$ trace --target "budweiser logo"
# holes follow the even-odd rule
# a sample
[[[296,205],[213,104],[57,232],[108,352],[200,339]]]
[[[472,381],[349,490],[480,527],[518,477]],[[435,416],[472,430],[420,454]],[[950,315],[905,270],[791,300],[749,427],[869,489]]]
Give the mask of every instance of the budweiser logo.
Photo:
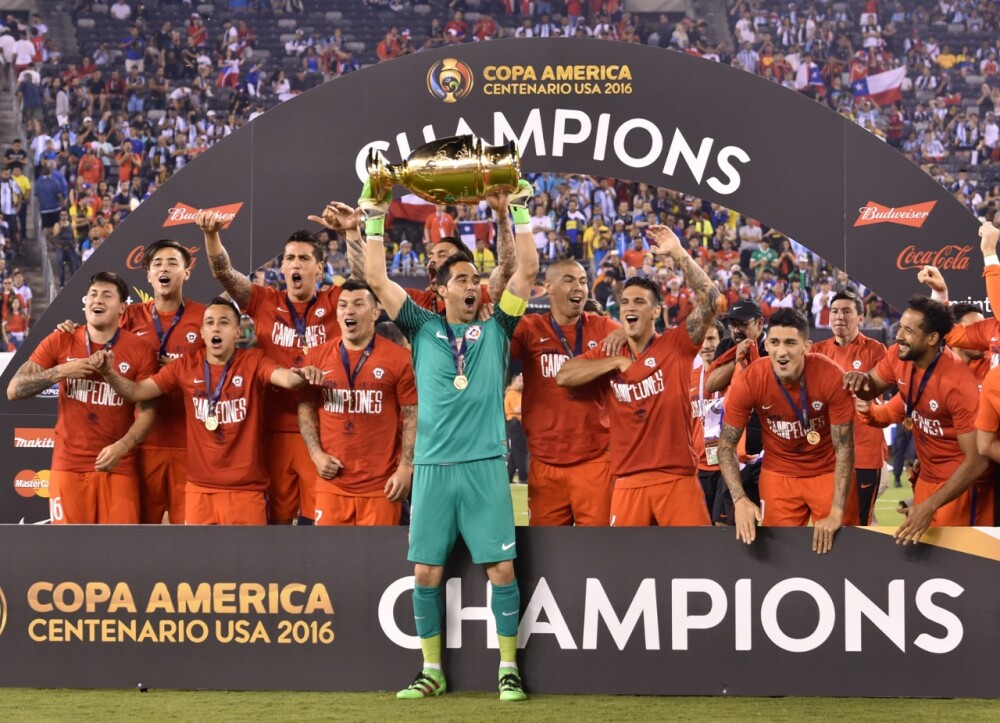
[[[14,448],[54,448],[54,429],[48,428],[15,428],[14,433]]]
[[[887,207],[870,200],[865,207],[859,208],[860,214],[853,226],[857,227],[881,223],[891,223],[916,228],[922,227],[937,202],[933,201],[901,207]]]
[[[179,202],[177,205],[169,209],[168,216],[162,227],[168,227],[195,223],[196,215],[200,210]],[[234,218],[242,207],[242,202],[218,207],[210,208],[205,210],[218,212],[227,222],[222,228],[228,228]]]
[[[969,255],[972,250],[972,245],[948,245],[936,250],[922,251],[911,245],[904,248],[897,257],[897,268],[901,270],[920,269],[924,266],[929,265],[934,266],[941,270],[967,270],[969,263]]]

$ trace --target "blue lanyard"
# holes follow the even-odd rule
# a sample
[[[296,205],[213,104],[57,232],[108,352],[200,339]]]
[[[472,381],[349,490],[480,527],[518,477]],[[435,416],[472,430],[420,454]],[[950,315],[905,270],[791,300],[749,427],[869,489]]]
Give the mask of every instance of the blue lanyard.
[[[120,335],[121,329],[117,328],[111,340],[105,343],[101,348],[105,351],[111,350],[114,345],[117,341]],[[88,356],[92,355],[93,353],[91,346],[91,342],[89,328],[85,330],[85,334]]]
[[[289,312],[298,337],[300,342],[300,346],[308,346],[305,334],[306,330],[306,323],[311,309],[316,303],[318,299],[318,294],[309,301],[304,314],[302,318],[299,317],[287,293],[286,292],[285,297]]]
[[[797,406],[772,368],[772,373],[779,388],[791,407],[802,427],[803,433],[810,431],[811,427],[808,417],[808,406],[805,371],[804,366],[800,386],[800,402],[801,406]]]
[[[352,371],[350,365],[348,354],[345,344],[341,341],[339,348],[340,357],[348,378],[349,387],[353,391],[355,381],[361,369],[374,350],[375,342],[375,335],[371,340],[363,352],[358,362]]]
[[[906,418],[910,418],[915,407],[919,402],[923,394],[931,376],[937,364],[941,357],[940,351],[928,367],[919,385],[916,398],[911,400],[911,396],[916,368],[915,364],[911,369],[909,383],[905,400],[905,410]]]
[[[457,374],[460,376],[464,375],[465,363],[465,357],[468,347],[468,340],[463,333],[463,337],[461,347],[458,346],[454,332],[446,319],[444,324],[452,352]]]
[[[210,366],[206,358],[203,363],[204,380],[206,393],[209,396],[208,417],[214,416],[216,406],[220,398],[226,377],[232,365],[235,358],[235,354],[226,362],[219,379],[213,391],[210,386],[211,382],[210,377]]]
[[[581,355],[582,351],[583,335],[583,325],[584,319],[581,314],[576,325],[576,336],[575,349],[572,351],[563,330],[550,313],[549,320],[553,330],[562,344],[568,356],[571,358]]]
[[[162,357],[166,355],[166,347],[167,341],[184,314],[185,306],[183,301],[182,301],[169,327],[165,333],[164,332],[157,310],[154,303],[152,310],[152,317],[154,326],[159,342],[159,351],[158,356]]]

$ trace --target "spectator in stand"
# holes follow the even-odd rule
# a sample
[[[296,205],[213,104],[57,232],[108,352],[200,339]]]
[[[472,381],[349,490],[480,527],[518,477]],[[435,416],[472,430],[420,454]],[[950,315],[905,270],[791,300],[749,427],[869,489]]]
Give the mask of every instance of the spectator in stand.
[[[815,328],[830,328],[830,306],[834,293],[831,289],[831,281],[829,277],[824,276],[819,281],[819,290],[813,297],[811,309]]]
[[[395,253],[390,270],[390,274],[396,275],[400,273],[407,276],[412,275],[420,268],[419,259],[413,250],[410,242],[404,239],[400,244],[399,251]]]

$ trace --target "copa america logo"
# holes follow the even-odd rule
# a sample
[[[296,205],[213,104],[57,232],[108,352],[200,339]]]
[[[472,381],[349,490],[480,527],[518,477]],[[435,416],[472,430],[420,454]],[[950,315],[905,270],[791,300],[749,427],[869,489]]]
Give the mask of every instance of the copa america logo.
[[[453,58],[447,58],[434,64],[428,72],[427,77],[428,90],[433,95],[446,103],[453,103],[469,94],[473,87],[474,83],[472,71],[465,63]]]
[[[2,635],[6,624],[7,618],[7,606],[5,598],[2,589],[0,589],[0,635]]]

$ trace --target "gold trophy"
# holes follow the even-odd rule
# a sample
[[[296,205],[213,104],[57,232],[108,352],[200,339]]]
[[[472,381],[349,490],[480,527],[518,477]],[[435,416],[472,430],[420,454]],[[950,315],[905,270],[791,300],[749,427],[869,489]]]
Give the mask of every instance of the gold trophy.
[[[373,194],[378,199],[396,183],[406,187],[425,200],[439,205],[457,203],[475,203],[491,192],[501,190],[510,192],[517,189],[520,177],[520,160],[516,145],[513,141],[501,146],[487,146],[479,139],[467,135],[439,139],[418,147],[405,161],[397,165],[388,164],[375,150],[370,150],[366,165]]]

